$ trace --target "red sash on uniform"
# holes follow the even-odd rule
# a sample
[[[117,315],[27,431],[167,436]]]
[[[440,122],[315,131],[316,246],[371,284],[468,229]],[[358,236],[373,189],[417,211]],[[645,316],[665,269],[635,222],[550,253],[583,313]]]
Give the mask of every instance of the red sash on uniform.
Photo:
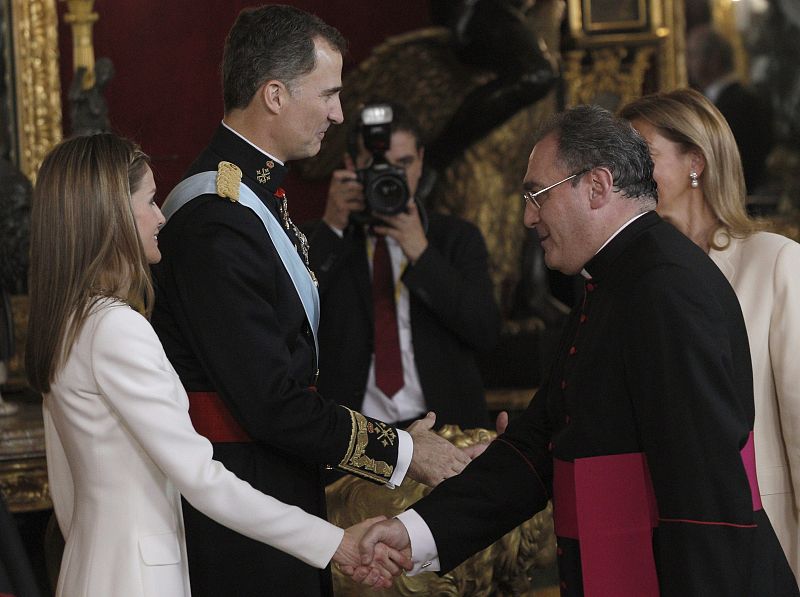
[[[553,502],[554,523],[556,535],[580,541],[581,565],[585,597],[604,597],[608,595],[623,597],[658,597],[659,589],[652,546],[652,529],[658,526],[658,511],[646,458],[643,453],[627,454],[576,459],[573,463],[554,459]],[[750,486],[754,512],[762,508],[756,476],[753,436],[752,431],[741,455]]]
[[[253,442],[247,433],[233,417],[225,404],[216,392],[187,392],[190,401],[189,414],[196,431],[214,443]]]

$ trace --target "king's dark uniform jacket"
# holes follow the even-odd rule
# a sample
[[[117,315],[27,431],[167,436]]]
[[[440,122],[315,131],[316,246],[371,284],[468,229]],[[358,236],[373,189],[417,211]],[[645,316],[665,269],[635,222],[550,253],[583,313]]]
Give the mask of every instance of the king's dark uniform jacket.
[[[619,566],[647,559],[655,566],[656,589],[585,594],[640,597],[658,594],[672,596],[797,595],[797,587],[763,510],[755,510],[741,451],[748,443],[754,415],[751,366],[745,324],[734,292],[712,261],[693,243],[651,211],[630,224],[584,267],[592,278],[586,282],[584,300],[573,310],[550,374],[524,414],[510,424],[507,431],[460,475],[445,482],[414,506],[433,532],[443,570],[448,570],[541,509],[552,495],[556,459],[577,470],[579,463],[625,461],[628,457],[642,458],[653,484],[650,496],[625,483],[611,487],[602,495],[573,495],[554,499],[555,517],[576,504],[583,515],[600,501],[639,502],[645,511],[654,506],[654,528],[646,527],[645,554],[635,552],[634,542],[614,557]],[[584,595],[582,544],[577,538],[558,537],[562,595]],[[632,518],[632,512],[616,513],[624,523]],[[610,531],[628,533],[623,524]]]
[[[437,424],[458,424],[464,429],[488,426],[488,416],[482,381],[476,360],[476,353],[491,349],[496,342],[499,329],[499,314],[493,298],[486,246],[477,226],[456,217],[430,213],[426,234],[429,244],[415,264],[406,266],[400,280],[409,291],[409,309],[414,358],[427,409],[437,412]],[[320,372],[319,386],[323,395],[354,409],[361,409],[373,350],[373,308],[370,267],[363,227],[350,225],[341,239],[323,222],[319,222],[310,229],[310,262],[318,278],[321,299],[320,350],[324,357]]]
[[[264,492],[323,518],[326,514],[320,465],[329,464],[377,482],[387,482],[396,466],[398,443],[396,430],[325,399],[315,391],[317,360],[312,332],[297,291],[261,221],[249,208],[214,194],[198,196],[174,214],[158,237],[163,261],[153,268],[156,291],[156,304],[152,322],[191,399],[193,392],[214,392],[252,442],[214,442],[214,456],[238,476]],[[329,573],[318,571],[284,554],[221,527],[184,504],[184,514],[193,595],[315,595],[331,593]],[[275,194],[287,170],[221,125],[207,148],[186,174],[217,170],[221,160],[236,164],[243,173],[242,180],[281,222]]]

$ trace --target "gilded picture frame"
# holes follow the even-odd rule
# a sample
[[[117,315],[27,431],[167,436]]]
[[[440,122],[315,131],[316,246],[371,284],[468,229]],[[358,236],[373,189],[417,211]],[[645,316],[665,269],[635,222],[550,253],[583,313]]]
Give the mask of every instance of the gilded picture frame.
[[[585,31],[590,32],[644,31],[648,26],[647,0],[582,0],[582,8]]]
[[[582,47],[592,46],[599,47],[609,44],[628,43],[646,43],[655,42],[669,33],[665,30],[662,9],[664,4],[671,5],[670,0],[567,0],[567,10],[570,35]]]
[[[5,86],[7,97],[4,126],[8,136],[10,158],[24,175],[33,183],[39,166],[46,152],[62,139],[61,91],[59,73],[58,36],[58,18],[55,0],[5,0],[3,8],[3,51],[5,66]]]

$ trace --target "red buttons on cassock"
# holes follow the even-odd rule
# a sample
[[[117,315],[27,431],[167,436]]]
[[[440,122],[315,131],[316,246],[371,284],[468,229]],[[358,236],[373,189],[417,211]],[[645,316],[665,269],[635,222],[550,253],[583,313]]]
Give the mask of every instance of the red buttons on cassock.
[[[578,349],[574,346],[571,346],[569,350],[569,354],[572,355],[576,354],[577,350]]]
[[[566,380],[562,380],[560,386],[562,390],[566,389],[567,385],[567,381]]]
[[[588,292],[592,292],[595,288],[596,287],[595,284],[591,283],[587,283],[586,286],[586,288]]]
[[[588,318],[586,314],[581,314],[580,319],[580,323],[582,323],[586,322]]]

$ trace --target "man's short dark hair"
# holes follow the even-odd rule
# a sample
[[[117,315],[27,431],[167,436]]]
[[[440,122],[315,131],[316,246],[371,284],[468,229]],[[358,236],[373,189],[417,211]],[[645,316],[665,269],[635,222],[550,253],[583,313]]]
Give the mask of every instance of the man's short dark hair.
[[[341,53],[346,52],[346,41],[338,30],[324,22],[316,16],[294,7],[283,5],[266,5],[260,7],[244,9],[239,14],[226,39],[223,56],[222,69],[223,96],[225,112],[245,107],[249,104],[257,90],[268,80],[278,80],[289,86],[299,77],[312,71],[315,66],[314,42],[317,37],[323,39],[334,49]]]
[[[537,137],[537,141],[551,134],[555,134],[558,140],[558,160],[569,172],[578,172],[600,166],[606,167],[611,171],[615,188],[625,196],[634,199],[657,200],[657,186],[653,176],[654,167],[646,141],[636,132],[629,122],[596,105],[582,105],[555,115],[542,126]]]

